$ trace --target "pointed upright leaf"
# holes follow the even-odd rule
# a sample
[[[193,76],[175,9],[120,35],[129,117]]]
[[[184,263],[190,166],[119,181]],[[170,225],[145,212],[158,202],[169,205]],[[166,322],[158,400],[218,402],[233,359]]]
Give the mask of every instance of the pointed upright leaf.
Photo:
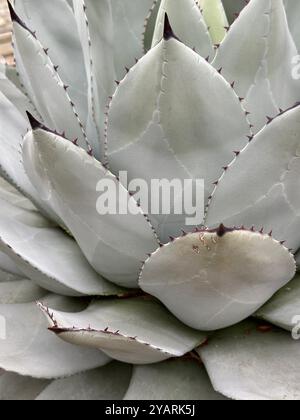
[[[300,195],[298,185],[300,170],[299,158],[300,148],[300,108],[299,106],[278,117],[269,124],[260,132],[255,137],[230,166],[216,188],[209,208],[206,222],[208,226],[217,225],[221,222],[230,225],[245,225],[249,227],[254,226],[258,229],[262,227],[268,232],[272,231],[275,238],[281,241],[287,240],[286,247],[296,250],[300,247]]]
[[[196,52],[200,54],[204,58],[208,57],[213,58],[214,54],[213,44],[207,26],[199,8],[195,0],[178,0],[175,2],[172,0],[162,0],[156,23],[152,46],[154,46],[162,40],[164,32],[165,16],[167,12],[172,27],[178,38],[186,45],[191,48],[195,48]]]
[[[14,41],[18,55],[18,63],[20,72],[24,71],[23,83],[32,100],[46,124],[53,129],[61,132],[65,131],[67,137],[71,140],[78,138],[78,140],[83,147],[87,147],[87,141],[85,132],[82,124],[79,119],[77,111],[67,91],[68,87],[63,81],[59,75],[55,66],[48,55],[47,47],[44,47],[33,32],[28,29],[11,8],[11,12],[13,20]]]
[[[187,182],[191,185],[204,178],[205,185],[205,198],[207,199],[212,190],[212,183],[220,177],[223,171],[222,166],[232,160],[232,150],[239,150],[248,142],[249,126],[239,100],[231,87],[209,63],[173,37],[166,18],[166,29],[165,38],[155,47],[132,69],[116,91],[111,104],[108,121],[108,161],[114,173],[126,169],[128,176],[128,182],[141,178],[146,181],[150,189],[153,179],[173,181],[178,180],[181,185],[178,198],[183,187],[182,183]],[[183,228],[192,229],[187,224],[185,211],[178,215],[174,210],[175,205],[171,205],[171,214],[167,215],[149,211],[151,220],[157,230],[162,241],[168,241],[169,235],[178,236]],[[201,196],[199,207],[204,204]],[[201,224],[201,219],[193,225]]]
[[[199,5],[206,23],[209,29],[209,32],[211,36],[212,40],[214,44],[218,44],[222,41],[226,34],[226,29],[229,25],[223,5],[221,0],[198,0]]]
[[[69,86],[69,93],[72,100],[76,105],[81,119],[85,122],[87,118],[87,99],[86,94],[87,82],[87,78],[84,66],[83,52],[76,26],[73,12],[66,0],[14,0],[14,6],[17,13],[20,17],[32,31],[36,32],[38,38],[48,51],[50,59],[54,65],[59,66],[59,74],[65,84]]]

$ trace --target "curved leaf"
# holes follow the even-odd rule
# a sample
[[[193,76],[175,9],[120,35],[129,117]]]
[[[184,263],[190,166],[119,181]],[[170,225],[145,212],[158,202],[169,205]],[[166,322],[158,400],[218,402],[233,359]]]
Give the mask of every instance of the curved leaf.
[[[237,157],[225,173],[215,190],[208,211],[206,223],[210,226],[217,225],[222,222],[228,225],[239,225],[254,226],[259,230],[262,226],[267,232],[272,231],[275,238],[279,240],[286,240],[288,247],[297,250],[300,245],[300,197],[298,183],[300,168],[299,162],[300,140],[300,106],[278,117],[261,131]]]
[[[59,67],[59,74],[64,83],[69,86],[69,93],[72,100],[75,103],[82,121],[86,121],[87,117],[87,100],[86,96],[87,78],[84,67],[83,53],[78,33],[75,28],[76,24],[73,12],[66,0],[33,0],[14,0],[14,6],[17,13],[30,29],[36,32],[38,38],[47,49],[52,62]],[[67,129],[68,127],[60,127],[60,129]]]
[[[171,25],[179,39],[186,45],[191,48],[193,48],[203,57],[208,57],[213,58],[214,52],[212,41],[205,21],[195,0],[178,0],[175,2],[172,0],[162,0],[157,19],[155,31],[154,32],[152,46],[154,46],[162,40],[164,32],[165,16],[166,12],[170,20]]]
[[[147,253],[156,249],[158,245],[157,240],[149,223],[134,200],[113,175],[103,167],[101,163],[90,156],[83,150],[62,138],[40,128],[36,128],[26,136],[23,149],[23,159],[27,174],[42,196],[51,202],[57,213],[63,220],[74,236],[86,257],[95,270],[108,279],[122,286],[135,288],[141,263]],[[103,188],[109,185],[112,199],[116,199],[116,209],[108,214],[101,215],[102,208],[98,203]],[[125,214],[118,214],[117,209],[119,205],[126,209],[130,206],[132,211]]]
[[[75,241],[60,229],[53,226],[33,208],[29,208],[31,203],[19,194],[13,194],[0,183],[0,249],[8,255],[22,272],[42,287],[53,292],[69,296],[92,295],[114,295],[122,292],[121,290],[105,280],[94,271],[85,259]]]
[[[68,87],[62,80],[59,75],[55,66],[51,60],[46,49],[42,45],[34,33],[30,31],[15,13],[11,6],[11,13],[13,21],[13,27],[14,43],[16,47],[17,55],[17,60],[20,73],[24,72],[25,76],[22,79],[26,89],[44,121],[51,129],[65,132],[67,137],[71,140],[77,139],[83,147],[88,148],[86,135],[84,129],[74,105],[67,91]]]
[[[128,182],[142,178],[150,187],[154,179],[181,182],[181,191],[183,182],[188,181],[189,188],[199,180],[205,180],[205,195],[207,199],[212,190],[211,185],[222,173],[222,166],[232,160],[232,150],[238,150],[248,142],[249,126],[239,100],[231,87],[214,68],[197,54],[172,37],[169,31],[158,45],[148,52],[131,71],[116,91],[111,104],[108,121],[108,161],[114,174],[121,170],[127,170]],[[168,216],[151,212],[149,218],[157,230],[162,241],[167,242],[170,235],[178,236],[183,228],[191,231],[192,226],[187,226],[185,213],[178,215],[174,210],[175,205],[171,205],[171,212]],[[166,30],[170,30],[166,19]]]
[[[284,0],[284,3],[288,21],[289,27],[290,30],[299,52],[300,52],[300,34],[299,21],[300,5],[299,1],[295,0]]]
[[[299,364],[300,350],[299,342],[293,340],[288,333],[275,329],[273,331],[264,326],[260,326],[250,321],[220,332],[211,338],[208,345],[200,348],[199,353],[206,367],[215,390],[235,400],[299,400],[300,396],[299,382],[300,378],[300,368]]]
[[[55,311],[42,306],[51,326],[52,331],[56,333],[61,339],[74,344],[87,346],[100,349],[112,358],[128,363],[139,364],[155,363],[173,357],[179,357],[190,351],[206,339],[204,334],[186,327],[177,320],[162,306],[157,301],[140,298],[103,301],[96,301],[90,305],[88,309],[80,313],[71,314]]]
[[[263,319],[272,323],[280,327],[289,331],[293,330],[296,326],[300,319],[300,278],[299,273],[287,286],[282,289],[264,306],[256,313],[256,317]]]
[[[201,364],[191,359],[181,359],[177,360],[172,360],[148,366],[134,366],[133,374],[129,388],[124,398],[126,400],[198,400],[222,400],[226,399],[214,391],[204,368]]]
[[[116,362],[113,362],[99,369],[89,371],[69,378],[61,379],[54,381],[42,391],[36,399],[39,401],[61,401],[59,400],[77,401],[121,400],[125,394],[131,378],[132,366]]]
[[[47,323],[40,311],[37,307],[35,303],[23,304],[0,305],[0,315],[5,318],[7,339],[1,341],[0,354],[0,367],[8,371],[37,378],[55,378],[67,376],[108,364],[109,358],[99,351],[70,345],[60,340],[47,330]],[[77,301],[52,295],[46,298],[46,302],[53,307],[67,311],[75,311],[82,310],[85,305]]]
[[[280,244],[268,236],[258,233],[240,230],[227,230],[222,226],[216,231],[204,231],[179,238],[156,252],[146,262],[142,271],[139,283],[142,289],[161,300],[168,309],[183,322],[193,328],[204,330],[213,330],[223,328],[234,324],[250,316],[261,306],[278,290],[290,281],[295,273],[295,262],[292,255]]]

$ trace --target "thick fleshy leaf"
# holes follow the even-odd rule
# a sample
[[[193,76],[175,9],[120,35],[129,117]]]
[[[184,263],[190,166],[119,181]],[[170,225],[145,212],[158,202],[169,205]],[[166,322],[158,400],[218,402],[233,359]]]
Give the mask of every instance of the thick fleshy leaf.
[[[117,362],[113,362],[99,369],[89,371],[69,378],[61,379],[54,381],[40,393],[36,400],[43,401],[58,401],[62,400],[73,401],[121,400],[125,394],[130,382],[132,370],[132,366]]]
[[[88,148],[86,135],[82,124],[79,119],[77,111],[68,93],[68,87],[61,79],[55,66],[51,60],[47,50],[38,39],[36,35],[27,28],[24,23],[20,20],[11,7],[11,13],[13,21],[14,41],[16,48],[18,67],[20,73],[25,75],[22,78],[23,83],[32,100],[46,124],[54,130],[63,131],[70,140],[77,139],[82,146]]]
[[[278,108],[274,99],[270,83],[267,72],[266,63],[264,62],[260,67],[256,75],[255,80],[248,92],[244,102],[244,106],[246,107],[248,113],[248,118],[252,125],[252,130],[255,135],[261,128],[265,126],[267,120],[266,116],[272,118],[278,115]]]
[[[220,180],[213,195],[209,208],[206,222],[208,226],[218,225],[221,221],[228,225],[245,225],[249,227],[254,226],[258,229],[262,227],[268,232],[272,231],[275,238],[281,241],[286,240],[288,247],[297,250],[300,245],[300,197],[298,184],[300,169],[299,161],[300,147],[300,106],[279,116],[263,129],[236,158]]]
[[[295,278],[285,287],[278,292],[271,300],[256,313],[256,317],[263,319],[272,323],[280,327],[289,331],[293,330],[297,325],[300,321],[300,276],[298,273]]]
[[[165,360],[171,357],[179,357],[197,347],[197,343],[203,343],[206,338],[204,334],[189,328],[182,324],[157,302],[146,298],[127,299],[104,301],[96,301],[91,304],[88,309],[80,313],[74,314],[65,313],[42,307],[48,319],[52,329],[61,339],[74,344],[87,346],[100,349],[112,358],[128,363],[139,364],[145,364],[154,363]]]
[[[0,401],[29,401],[33,400],[48,386],[50,382],[48,380],[36,379],[19,375],[14,373],[3,373],[2,375],[0,371]]]
[[[29,303],[40,299],[48,293],[36,285],[33,281],[27,279],[23,279],[18,281],[0,282],[0,304],[8,304]]]
[[[104,134],[105,108],[115,88],[115,83],[116,77],[113,52],[114,30],[112,15],[112,6],[110,0],[73,0],[75,14],[84,54],[86,71],[88,76],[89,92],[89,111],[90,117],[97,128],[99,137],[104,142]]]
[[[144,54],[143,37],[144,27],[145,21],[153,4],[153,0],[113,0],[111,3],[114,28],[114,58],[116,73],[119,81],[123,78],[126,70],[125,67],[130,68],[135,62],[135,60],[140,58]]]
[[[132,379],[128,390],[124,398],[126,400],[224,400],[225,398],[213,390],[213,389],[204,367],[198,362],[192,359],[184,359],[174,360],[175,359],[164,362],[148,366],[134,366]]]
[[[226,34],[226,29],[228,26],[228,22],[224,8],[221,0],[197,0],[198,3],[202,11],[203,16],[208,27],[213,43],[218,44],[222,41]]]
[[[293,59],[298,53],[289,31],[282,0],[252,0],[245,8],[230,30],[219,48],[213,64],[217,68],[222,67],[222,73],[229,82],[235,81],[235,88],[240,97],[245,98],[253,85],[256,76],[261,66],[265,66],[273,97],[278,109],[286,109],[295,104],[299,98],[299,91],[298,82],[293,77]]]
[[[65,0],[14,0],[14,6],[17,13],[30,29],[36,33],[43,46],[48,49],[49,56],[54,64],[59,67],[58,72],[64,83],[69,86],[69,94],[73,102],[75,103],[82,121],[86,121],[87,115],[87,100],[86,96],[87,80],[86,74],[84,68],[83,52],[76,27],[73,11]],[[60,129],[68,129],[66,127]]]
[[[258,233],[240,230],[227,230],[222,225],[218,230],[213,232],[205,231],[187,235],[177,239],[166,246],[161,248],[147,260],[142,271],[139,284],[143,290],[155,296],[163,302],[171,312],[187,325],[200,330],[215,330],[232,325],[246,318],[252,314],[261,306],[278,290],[290,281],[295,273],[295,262],[292,255],[279,243],[268,236]]]
[[[191,48],[195,48],[196,52],[200,54],[203,58],[209,57],[212,59],[214,55],[213,43],[203,16],[195,0],[178,0],[174,2],[173,0],[162,0],[156,23],[152,46],[154,46],[162,40],[164,32],[165,16],[167,12],[172,27],[180,40],[186,45]]]
[[[104,168],[102,164],[90,156],[82,149],[44,129],[38,128],[26,135],[23,150],[23,159],[27,174],[42,196],[51,202],[57,213],[63,220],[74,236],[86,257],[95,270],[108,279],[122,286],[135,288],[141,263],[145,259],[145,255],[158,247],[158,243],[152,228],[135,201],[112,174]],[[98,201],[103,199],[100,192],[104,192],[108,185],[112,197],[115,191],[116,209],[111,209],[106,215]],[[117,208],[125,208],[124,214],[119,214]],[[130,206],[131,212],[126,211]]]
[[[300,351],[300,343],[292,339],[289,333],[275,329],[273,330],[264,325],[260,326],[253,322],[247,321],[235,327],[221,331],[211,338],[207,346],[200,347],[199,353],[206,367],[215,390],[235,400],[299,400],[300,396],[299,382],[300,378],[300,367],[299,363]]]
[[[114,174],[121,170],[127,170],[128,180],[144,179],[149,187],[154,179],[181,182],[181,190],[188,187],[182,185],[188,181],[190,188],[198,180],[205,180],[205,195],[207,199],[212,189],[211,185],[222,173],[222,166],[232,160],[232,151],[244,146],[248,142],[249,126],[239,100],[231,87],[214,68],[197,54],[180,42],[173,38],[166,18],[165,38],[133,67],[116,92],[111,103],[108,121],[108,161]],[[175,205],[171,204],[171,214],[165,215],[150,214],[150,219],[163,242],[168,241],[169,235],[178,236],[183,228],[191,230],[193,226],[187,226],[185,213],[178,215],[175,211]],[[195,225],[201,224],[202,219],[197,221]],[[204,203],[201,198],[199,207]]]
[[[6,340],[1,340],[0,353],[0,368],[23,375],[31,376],[37,378],[55,378],[69,376],[87,370],[102,366],[108,363],[109,358],[98,350],[84,348],[65,343],[52,334],[47,329],[47,323],[43,315],[35,303],[23,304],[0,305],[0,315],[5,318],[6,326]],[[46,303],[61,310],[70,311],[78,311],[83,309],[85,304],[80,301],[72,300],[53,295],[44,299]]]
[[[114,295],[122,291],[98,275],[89,265],[75,241],[60,229],[53,226],[31,206],[29,201],[16,192],[12,193],[3,182],[0,186],[0,249],[7,254],[25,275],[33,280],[42,287],[53,292],[69,296],[92,295]]]

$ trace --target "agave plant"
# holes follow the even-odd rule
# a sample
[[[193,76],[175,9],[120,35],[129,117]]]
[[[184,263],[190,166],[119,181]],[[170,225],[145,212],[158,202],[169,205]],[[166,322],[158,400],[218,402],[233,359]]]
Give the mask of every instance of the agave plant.
[[[300,131],[299,82],[295,76],[300,38],[297,22],[300,1],[265,0],[237,1],[221,0],[84,0],[15,0],[11,8],[16,69],[0,65],[0,174],[0,368],[0,398],[39,399],[261,399],[300,399],[300,348],[297,324],[300,320],[300,289],[295,262],[300,245],[300,206],[299,183]],[[184,216],[146,214],[145,209],[118,178],[119,170],[127,171],[129,179],[205,179],[206,212],[202,225],[189,227]],[[97,210],[98,184],[107,179],[120,192],[118,205],[132,208],[128,214],[100,214]],[[242,10],[233,23],[233,4]]]

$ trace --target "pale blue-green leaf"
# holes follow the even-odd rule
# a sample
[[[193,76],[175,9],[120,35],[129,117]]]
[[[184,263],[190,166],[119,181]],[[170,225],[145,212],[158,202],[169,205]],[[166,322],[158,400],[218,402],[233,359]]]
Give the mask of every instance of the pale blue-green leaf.
[[[104,124],[105,120],[105,108],[115,88],[115,84],[116,76],[114,62],[114,28],[112,16],[112,3],[108,0],[73,0],[75,16],[84,54],[85,66],[88,79],[89,112],[90,124],[96,124],[101,145],[101,152],[103,153],[104,134],[105,128]],[[100,144],[98,144],[98,153],[99,151]]]
[[[36,301],[41,298],[47,294],[47,292],[36,285],[33,281],[25,279],[21,279],[21,280],[5,282],[0,282],[0,304],[9,304],[28,303]]]
[[[211,337],[207,346],[200,347],[198,351],[206,367],[215,390],[235,400],[300,400],[300,395],[299,383],[300,379],[300,367],[299,363],[300,351],[300,343],[292,339],[289,333],[277,329],[271,330],[251,321],[247,321],[234,327],[218,332],[215,336]]]
[[[117,362],[112,362],[106,366],[67,378],[54,381],[45,388],[36,399],[39,401],[58,401],[63,400],[74,401],[78,401],[122,400],[128,388],[131,379],[132,367],[129,365]]]
[[[150,298],[133,298],[127,299],[104,301],[94,301],[87,310],[77,314],[73,314],[56,311],[42,307],[47,317],[52,330],[63,340],[78,345],[100,349],[114,359],[128,363],[139,364],[145,364],[154,363],[174,357],[179,357],[189,352],[206,340],[206,336],[201,332],[193,330],[182,324],[161,305]]]
[[[297,327],[297,325],[300,321],[300,277],[298,273],[295,278],[287,285],[282,289],[264,306],[256,313],[256,317],[263,319],[272,323],[280,327],[289,331],[292,331],[294,327]]]
[[[163,40],[132,68],[125,80],[121,83],[114,96],[111,104],[108,121],[108,144],[107,157],[112,170],[115,174],[120,170],[127,170],[128,182],[137,179],[144,179],[150,188],[153,179],[178,180],[180,190],[177,194],[179,205],[184,180],[190,186],[198,180],[204,179],[206,200],[212,190],[212,183],[220,177],[223,171],[222,166],[232,160],[233,150],[239,150],[248,142],[249,128],[246,117],[239,100],[231,87],[215,69],[197,54],[180,42],[173,38],[168,40]],[[187,226],[185,212],[176,215],[175,204],[170,203],[171,211],[169,215],[158,214],[150,209],[143,208],[145,212],[149,212],[151,221],[163,242],[168,241],[169,235],[178,236],[182,229],[191,230],[193,226]],[[201,196],[198,211],[205,200]],[[201,224],[201,217],[194,225]]]
[[[207,25],[195,0],[178,0],[174,2],[173,0],[162,0],[157,19],[155,31],[153,37],[152,47],[153,46],[160,42],[163,36],[166,12],[167,14],[171,25],[177,37],[186,45],[191,48],[195,48],[196,52],[205,58],[209,57],[212,59],[215,53],[212,40],[209,33]]]
[[[299,83],[293,76],[293,59],[298,53],[289,31],[282,0],[252,0],[243,10],[240,16],[233,25],[219,48],[213,64],[217,68],[223,67],[222,73],[227,80],[231,82],[235,81],[235,88],[240,97],[245,98],[254,82],[257,72],[264,62],[266,66],[267,76],[270,83],[272,94],[278,108],[285,109],[295,104],[299,98]]]
[[[148,366],[135,366],[129,388],[124,398],[126,400],[195,400],[199,401],[204,400],[225,400],[226,398],[214,391],[211,384],[204,367],[197,361],[190,359],[184,359],[174,360],[175,359]]]
[[[300,29],[299,22],[300,6],[300,2],[297,0],[284,0],[284,3],[288,21],[289,27],[290,30],[299,52],[300,52]]]
[[[221,222],[231,226],[236,225],[255,226],[258,230],[262,227],[268,232],[273,231],[273,236],[278,240],[282,241],[286,240],[287,247],[296,250],[300,247],[300,192],[298,186],[300,171],[300,107],[296,107],[280,116],[262,130],[256,136],[232,163],[218,184],[209,207],[206,222],[208,226],[216,225]]]
[[[48,53],[51,60],[55,65],[59,66],[59,74],[64,83],[69,86],[69,93],[72,100],[75,104],[81,119],[84,123],[87,118],[87,78],[84,66],[83,52],[78,33],[76,29],[76,24],[73,12],[71,8],[65,0],[14,0],[15,10],[21,18],[32,31],[36,31],[37,36],[45,48],[49,49]]]
[[[92,269],[84,257],[76,242],[60,229],[55,227],[34,209],[30,207],[30,202],[20,195],[14,194],[7,190],[4,185],[0,184],[0,249],[7,254],[24,274],[42,287],[53,292],[69,296],[90,295],[115,295],[122,292],[117,287],[105,280]]]
[[[168,309],[183,322],[193,328],[204,330],[215,330],[232,325],[250,316],[261,306],[271,298],[274,293],[290,281],[295,273],[295,262],[293,256],[280,244],[268,236],[253,232],[236,230],[228,232],[222,236],[214,232],[205,232],[190,234],[177,239],[166,246],[161,248],[147,260],[141,274],[139,283],[142,289],[161,300]]]
[[[25,75],[23,82],[28,93],[43,119],[45,124],[54,130],[64,131],[66,136],[71,140],[78,139],[78,141],[83,147],[87,148],[87,141],[84,129],[79,119],[77,111],[67,91],[67,86],[63,81],[56,70],[47,52],[36,36],[27,28],[15,20],[13,23],[14,37],[14,41],[18,55],[17,61],[20,73]]]
[[[0,368],[23,375],[39,378],[45,378],[50,379],[69,376],[78,373],[91,369],[102,366],[108,363],[110,359],[98,350],[85,348],[71,345],[60,340],[47,330],[47,321],[35,303],[23,304],[0,305],[0,315],[5,318],[6,328],[6,339],[1,341],[0,354]],[[53,295],[45,297],[45,303],[60,310],[69,311],[81,311],[86,304],[80,300],[73,300]]]
[[[29,133],[26,137],[23,149],[23,157],[27,174],[42,196],[49,200],[70,231],[71,231],[89,262],[101,275],[117,284],[126,287],[136,287],[141,263],[145,258],[146,254],[155,250],[158,246],[157,239],[150,224],[135,201],[112,174],[104,168],[100,162],[88,155],[85,151],[62,138],[42,129],[38,129]],[[110,193],[109,203],[110,209],[100,201],[107,198],[106,187]]]
[[[3,371],[2,375],[0,371],[0,401],[30,401],[35,399],[51,382],[47,380],[37,379],[19,375],[14,373],[4,372]]]

